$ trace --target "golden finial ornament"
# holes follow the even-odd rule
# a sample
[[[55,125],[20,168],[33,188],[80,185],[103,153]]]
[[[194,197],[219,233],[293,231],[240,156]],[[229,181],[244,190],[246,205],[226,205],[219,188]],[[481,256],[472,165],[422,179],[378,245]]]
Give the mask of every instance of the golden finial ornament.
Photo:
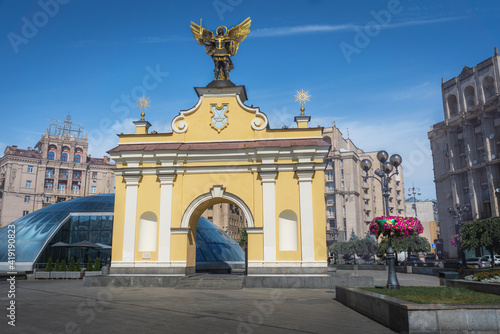
[[[141,120],[144,120],[145,114],[145,110],[150,107],[150,103],[151,103],[150,97],[147,97],[143,95],[143,96],[138,99],[137,102],[137,108],[139,108],[139,110],[142,110],[141,115]]]
[[[311,96],[308,91],[304,91],[303,88],[301,91],[297,91],[295,97],[296,98],[295,101],[299,103],[300,106],[301,104],[300,112],[301,110],[301,115],[304,115],[305,108],[304,107],[305,104],[310,101],[310,96]]]

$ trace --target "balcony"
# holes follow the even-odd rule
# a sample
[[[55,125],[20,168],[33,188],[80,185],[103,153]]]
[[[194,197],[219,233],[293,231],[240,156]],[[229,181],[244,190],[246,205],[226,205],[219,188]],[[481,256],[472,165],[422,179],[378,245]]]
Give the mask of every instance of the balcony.
[[[327,217],[330,218],[335,218],[335,213],[333,212],[327,212]]]
[[[54,177],[54,173],[52,172],[48,173],[50,172],[46,172],[45,177],[48,178],[52,179]]]
[[[333,206],[334,205],[334,201],[332,200],[327,200],[326,204],[328,205],[326,206]]]
[[[72,179],[75,180],[81,180],[81,174],[73,174],[73,175]]]
[[[66,194],[66,189],[57,189],[57,193],[60,194]]]
[[[53,193],[53,188],[49,188],[45,187],[44,189],[44,193]]]
[[[335,192],[334,188],[326,188],[325,191],[325,193],[334,193]]]
[[[59,179],[68,179],[68,174],[66,173],[62,173],[64,174],[59,174]]]
[[[80,195],[80,189],[72,189],[71,193],[73,194],[71,195]]]

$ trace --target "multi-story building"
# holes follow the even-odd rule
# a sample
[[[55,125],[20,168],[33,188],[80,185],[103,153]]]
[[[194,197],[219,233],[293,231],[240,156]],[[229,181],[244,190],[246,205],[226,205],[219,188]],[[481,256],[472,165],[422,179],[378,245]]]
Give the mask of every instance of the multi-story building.
[[[239,207],[229,203],[219,203],[208,208],[201,216],[207,219],[227,233],[231,238],[237,242],[239,242],[242,230],[247,226],[245,217],[242,213]]]
[[[437,205],[436,201],[428,200],[416,200],[412,197],[406,199],[405,206],[406,204],[406,215],[411,217],[415,217],[419,219],[422,224],[423,228],[423,233],[419,236],[426,238],[430,244],[435,246],[430,250],[434,253],[437,253],[438,250],[440,250],[441,243],[437,212]]]
[[[373,172],[378,167],[377,152],[365,152],[358,148],[349,138],[345,139],[333,121],[333,127],[323,129],[323,139],[331,144],[331,150],[326,158],[327,164],[325,171],[325,190],[327,243],[331,244],[333,240],[342,241],[347,240],[353,231],[357,236],[362,237],[368,232],[369,224],[374,217],[383,216],[383,201],[381,184],[372,178],[365,178],[365,173],[360,167],[360,161],[366,158],[372,160],[373,167],[369,172],[369,176],[374,176]],[[403,171],[402,167],[398,167],[399,174],[394,176],[390,182],[390,190],[389,205],[390,215],[405,215]]]
[[[7,146],[4,152],[4,156],[0,158],[0,227],[4,226],[25,215],[50,204],[81,196],[110,193],[114,193],[114,176],[110,162],[109,157],[99,158],[93,158],[87,154],[88,145],[87,137],[83,135],[83,128],[79,125],[72,122],[71,116],[67,115],[64,121],[51,121],[50,126],[34,148],[20,149],[15,145]]]
[[[500,215],[499,197],[500,186],[500,108],[498,83],[500,79],[499,54],[496,47],[493,56],[472,67],[465,66],[460,75],[447,81],[442,80],[441,84],[444,113],[444,121],[433,125],[428,135],[433,156],[435,182],[438,205],[438,211],[445,255],[452,257],[458,257],[457,249],[450,244],[450,236],[458,231],[457,221],[449,214],[448,209],[458,206],[470,209],[462,217],[462,222],[486,218]]]

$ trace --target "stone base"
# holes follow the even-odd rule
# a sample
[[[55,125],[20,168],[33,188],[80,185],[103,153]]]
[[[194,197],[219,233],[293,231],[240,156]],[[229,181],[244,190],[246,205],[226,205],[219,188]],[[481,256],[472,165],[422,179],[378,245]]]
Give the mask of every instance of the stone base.
[[[248,275],[328,275],[328,267],[267,267],[252,267],[248,266]]]
[[[195,267],[114,267],[112,266],[109,271],[110,275],[190,275],[195,273]]]

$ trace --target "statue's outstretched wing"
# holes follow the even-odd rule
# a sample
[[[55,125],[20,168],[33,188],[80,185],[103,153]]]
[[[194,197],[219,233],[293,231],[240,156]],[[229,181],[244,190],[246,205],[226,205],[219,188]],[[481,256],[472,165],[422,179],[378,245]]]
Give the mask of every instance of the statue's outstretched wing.
[[[212,44],[213,38],[213,34],[210,30],[201,27],[201,21],[199,25],[191,21],[190,27],[194,37],[198,43],[199,44],[206,47],[207,54],[209,52],[208,49],[210,49]]]
[[[248,18],[238,25],[235,26],[230,29],[227,34],[231,41],[231,48],[230,53],[233,57],[235,55],[239,47],[239,43],[243,41],[250,32],[250,30],[251,20],[249,16]]]

